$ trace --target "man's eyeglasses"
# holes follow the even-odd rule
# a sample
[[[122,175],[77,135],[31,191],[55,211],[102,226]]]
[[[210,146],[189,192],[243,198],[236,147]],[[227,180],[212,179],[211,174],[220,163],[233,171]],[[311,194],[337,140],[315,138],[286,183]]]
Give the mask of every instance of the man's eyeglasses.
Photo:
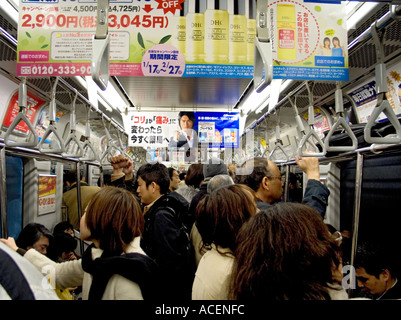
[[[285,176],[281,174],[282,175],[276,176],[268,177],[269,179],[274,180],[274,179],[283,180],[284,177],[285,179]]]

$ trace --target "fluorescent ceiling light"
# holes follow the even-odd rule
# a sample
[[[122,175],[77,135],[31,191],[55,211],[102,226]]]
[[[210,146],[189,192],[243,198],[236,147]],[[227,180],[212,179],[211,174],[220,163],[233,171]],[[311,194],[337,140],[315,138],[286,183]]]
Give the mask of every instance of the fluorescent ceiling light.
[[[91,86],[96,86],[97,96],[103,99],[103,100],[108,106],[123,113],[128,106],[127,102],[123,99],[116,89],[111,81],[109,81],[108,85],[105,91],[100,90],[100,89],[94,82],[91,76],[86,76],[86,81],[80,76],[76,76],[75,79],[86,89],[88,89],[88,84]]]
[[[15,24],[18,24],[19,14],[17,9],[18,7],[18,3],[16,6],[14,2],[13,4],[7,1],[4,2],[6,3],[2,3],[2,8],[8,17],[13,20]],[[12,0],[11,2],[13,2]]]
[[[98,101],[104,106],[107,111],[112,112],[113,110],[107,101],[104,100],[102,96],[99,95],[98,97]]]
[[[85,79],[80,76],[75,76],[75,78],[86,90],[87,88],[87,83]]]
[[[358,1],[346,1],[345,6],[345,12],[347,17],[351,16],[358,8],[357,7],[362,5],[364,4]]]
[[[98,91],[99,96],[100,95],[107,100],[112,107],[120,111],[120,112],[124,112],[128,105],[126,102],[117,91],[112,82],[110,80],[105,91]]]
[[[347,31],[355,29],[360,21],[365,18],[366,15],[374,10],[380,3],[378,2],[365,2],[357,8],[351,15],[347,20]]]
[[[259,105],[255,110],[255,113],[258,114],[260,113],[271,103],[277,104],[278,101],[270,101],[273,95],[271,94],[270,90],[275,87],[272,82],[272,84],[273,85],[269,86],[269,94],[265,100],[261,103]],[[279,79],[273,79],[273,83],[274,82],[280,83],[278,82],[284,81],[281,83],[280,88],[280,93],[287,89],[294,81],[293,79],[288,79],[283,81],[283,80]],[[278,99],[276,96],[276,100]]]
[[[255,110],[259,108],[261,104],[265,102],[268,98],[270,93],[270,87],[269,85],[266,89],[259,93],[254,89],[252,91],[249,96],[245,99],[244,104],[241,109],[245,115],[246,115]]]
[[[10,3],[16,8],[20,7],[19,6],[19,0],[8,0],[6,1]]]
[[[257,114],[261,113],[269,104],[270,102],[270,95],[269,98],[256,109],[255,112]]]

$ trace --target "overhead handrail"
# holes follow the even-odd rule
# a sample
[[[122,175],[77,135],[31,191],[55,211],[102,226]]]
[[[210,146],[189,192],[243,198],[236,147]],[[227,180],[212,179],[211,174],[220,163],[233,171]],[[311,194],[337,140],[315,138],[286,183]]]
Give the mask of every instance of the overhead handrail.
[[[303,136],[298,147],[297,152],[298,155],[304,157],[315,157],[324,156],[326,153],[326,149],[324,144],[316,132],[313,127],[315,122],[314,118],[313,95],[313,88],[312,91],[309,87],[308,83],[306,81],[306,87],[308,91],[309,102],[308,113],[308,122],[310,129],[308,133]],[[322,150],[321,152],[306,152],[306,153],[302,151],[303,147],[307,144],[307,142],[311,137],[315,138],[317,143],[321,146]],[[299,120],[301,120],[300,117]]]
[[[35,129],[32,124],[29,120],[26,115],[27,103],[27,95],[26,78],[22,77],[19,85],[18,102],[19,107],[19,111],[17,115],[7,130],[5,134],[4,141],[7,146],[13,147],[17,146],[26,147],[36,147],[38,143],[38,135]],[[10,140],[10,137],[16,126],[22,122],[24,122],[33,136],[33,141],[26,141],[18,142]]]
[[[38,145],[39,151],[45,153],[63,153],[65,150],[65,145],[63,140],[60,136],[57,131],[56,124],[56,90],[59,78],[57,76],[53,85],[51,96],[51,100],[49,104],[49,124]],[[51,142],[49,148],[43,148],[44,144],[47,137],[49,137],[52,132],[56,140]],[[60,148],[53,148],[54,142],[58,142]]]
[[[374,108],[364,130],[364,138],[366,142],[379,144],[400,143],[401,141],[401,126],[386,96],[387,88],[387,83],[386,78],[387,74],[384,59],[384,47],[383,49],[384,32],[379,36],[375,22],[373,23],[371,28],[373,41],[374,41],[378,63],[375,68],[375,74],[377,98],[377,104]],[[371,128],[376,124],[376,121],[381,113],[384,113],[396,131],[395,135],[383,137],[371,137]]]
[[[340,86],[340,82],[336,82],[335,101],[335,109],[337,120],[331,128],[326,136],[324,144],[327,151],[335,151],[339,152],[348,151],[352,151],[356,149],[358,145],[357,139],[354,133],[349,125],[344,118],[343,95],[342,90]],[[350,138],[352,143],[351,146],[330,146],[330,139],[336,129],[340,128],[341,126]]]
[[[63,156],[70,157],[82,157],[84,152],[83,148],[82,148],[80,140],[77,137],[75,133],[76,131],[76,114],[75,114],[77,95],[78,97],[78,91],[74,88],[75,95],[72,102],[70,118],[70,133],[66,140],[65,145],[66,151],[70,145],[74,145],[74,142],[78,147],[78,152],[74,153],[63,153]]]
[[[85,134],[85,141],[82,147],[84,151],[84,156],[86,151],[87,156],[85,157],[80,158],[81,161],[96,161],[100,162],[100,160],[96,151],[96,150],[90,141],[90,120],[89,122],[91,108],[89,107],[88,106],[87,113],[86,129]],[[89,152],[87,151],[92,151],[93,156],[91,157]]]
[[[273,68],[272,49],[272,45],[270,39],[269,29],[267,23],[268,14],[267,13],[267,0],[257,0],[257,23],[256,30],[254,58],[254,85],[256,92],[260,93],[270,84],[273,78]],[[262,76],[264,71],[264,77]]]
[[[111,118],[109,124],[109,128],[107,128],[105,121],[104,116],[102,116],[102,120],[104,127],[106,135],[107,142],[105,151],[101,157],[101,161],[100,159],[101,164],[104,164],[104,159],[106,159],[110,164],[110,157],[114,156],[113,155],[112,151],[113,149],[114,148],[118,150],[118,148],[114,146],[111,142],[111,136],[109,130],[109,129],[111,126]]]
[[[279,117],[279,112],[276,111],[276,126],[275,130],[276,140],[275,145],[272,151],[269,153],[268,158],[273,161],[276,162],[278,161],[276,160],[272,160],[273,158],[274,153],[278,150],[279,150],[284,154],[286,161],[289,161],[289,157],[283,146],[281,142],[280,134]]]
[[[95,83],[104,91],[107,87],[109,79],[109,67],[110,45],[110,40],[108,32],[108,20],[109,0],[97,0],[97,18],[96,33],[93,38],[92,45],[92,60],[91,67],[92,77]]]

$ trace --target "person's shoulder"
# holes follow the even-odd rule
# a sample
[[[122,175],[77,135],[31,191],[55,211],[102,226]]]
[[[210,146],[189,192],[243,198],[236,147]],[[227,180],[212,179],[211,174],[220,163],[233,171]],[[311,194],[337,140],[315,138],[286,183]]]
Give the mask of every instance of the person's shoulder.
[[[267,203],[258,199],[257,202],[257,207],[259,210],[263,210],[268,208],[271,205]]]
[[[181,194],[175,191],[174,191],[167,194],[167,198],[171,198],[173,199],[169,201],[177,201],[181,204],[185,206],[189,206],[189,202],[185,199],[185,197],[181,195]]]

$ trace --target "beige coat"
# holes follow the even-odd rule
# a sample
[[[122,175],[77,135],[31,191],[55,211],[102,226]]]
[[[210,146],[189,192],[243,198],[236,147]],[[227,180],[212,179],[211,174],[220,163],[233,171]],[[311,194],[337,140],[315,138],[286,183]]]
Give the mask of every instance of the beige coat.
[[[192,300],[228,300],[228,292],[229,284],[234,258],[229,249],[219,247],[218,249],[221,253],[217,251],[216,247],[213,243],[212,248],[204,254],[200,260],[196,273],[192,289]]]
[[[55,283],[55,288],[63,289],[78,286],[82,286],[82,299],[87,301],[92,281],[92,275],[85,272],[82,268],[81,260],[70,261],[62,263],[56,263],[34,249],[30,249],[25,253],[24,257],[30,261],[36,268],[44,274],[47,279],[51,278],[51,283]],[[115,274],[110,279],[103,295],[102,300],[143,300],[143,298],[139,285],[119,275]],[[145,253],[140,247],[140,237],[136,237],[129,245],[126,253],[140,253],[145,255]],[[92,260],[100,257],[103,251],[101,249],[93,248],[92,251]]]
[[[69,222],[73,225],[74,229],[79,230],[80,226],[80,221],[78,216],[77,197],[77,188],[72,188],[72,189],[64,193],[62,199],[62,205],[67,206],[68,210],[68,218]],[[81,216],[83,216],[86,208],[92,198],[101,188],[97,186],[89,186],[85,183],[81,181],[81,188],[80,186],[81,196]]]

